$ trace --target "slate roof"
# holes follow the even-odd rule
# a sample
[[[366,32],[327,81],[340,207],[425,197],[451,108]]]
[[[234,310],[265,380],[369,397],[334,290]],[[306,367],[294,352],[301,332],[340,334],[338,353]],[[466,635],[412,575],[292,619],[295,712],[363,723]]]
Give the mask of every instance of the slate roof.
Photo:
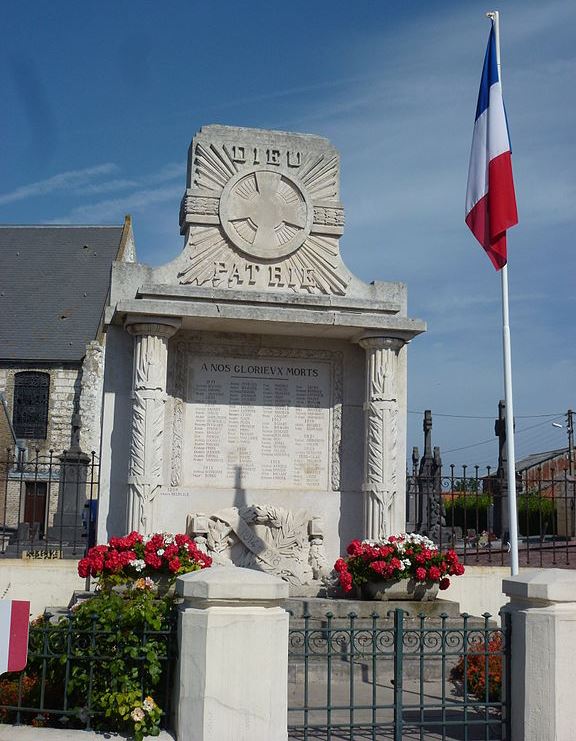
[[[84,357],[86,344],[96,338],[109,288],[112,262],[118,258],[123,230],[123,226],[0,226],[0,361],[49,361],[78,362]]]
[[[544,452],[531,454],[520,460],[516,461],[516,471],[522,471],[538,466],[547,461],[559,457],[568,453],[568,448],[563,448]]]

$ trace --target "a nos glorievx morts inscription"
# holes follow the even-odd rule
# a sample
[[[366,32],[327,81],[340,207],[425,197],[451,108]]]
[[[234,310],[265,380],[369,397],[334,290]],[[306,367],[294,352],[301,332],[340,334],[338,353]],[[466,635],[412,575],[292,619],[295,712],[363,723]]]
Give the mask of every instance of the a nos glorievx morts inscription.
[[[184,480],[195,486],[223,488],[237,487],[281,489],[327,490],[330,486],[332,371],[330,362],[299,360],[204,357],[189,358],[188,395],[184,438],[193,441],[190,455],[184,462]]]

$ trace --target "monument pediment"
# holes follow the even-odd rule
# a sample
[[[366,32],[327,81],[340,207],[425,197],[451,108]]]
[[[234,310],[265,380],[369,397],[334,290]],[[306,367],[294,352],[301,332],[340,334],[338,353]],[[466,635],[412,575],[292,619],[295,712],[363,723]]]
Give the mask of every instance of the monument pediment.
[[[326,138],[312,135],[217,125],[204,126],[193,138],[189,148],[186,187],[180,210],[180,230],[186,241],[179,257],[154,269],[137,263],[114,264],[107,323],[122,324],[135,315],[180,317],[183,330],[222,330],[222,319],[230,331],[245,332],[332,336],[354,340],[372,329],[408,340],[425,329],[423,322],[406,318],[406,286],[396,282],[365,284],[346,268],[340,253],[340,239],[344,230],[344,210],[340,200],[340,154]]]
[[[338,241],[344,226],[344,212],[339,200],[339,155],[327,140],[321,137],[225,126],[206,126],[195,136],[189,150],[187,184],[180,215],[181,232],[186,236],[185,255],[177,275],[179,284],[250,290],[266,290],[335,295],[345,295],[351,277],[340,257]]]

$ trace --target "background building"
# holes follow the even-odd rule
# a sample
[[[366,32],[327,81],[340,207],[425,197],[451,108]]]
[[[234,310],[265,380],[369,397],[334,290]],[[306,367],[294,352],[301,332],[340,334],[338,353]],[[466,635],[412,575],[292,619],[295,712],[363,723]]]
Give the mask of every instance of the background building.
[[[75,540],[84,504],[83,474],[77,482],[78,465],[97,460],[100,442],[100,418],[104,351],[102,317],[109,291],[111,266],[114,261],[133,260],[134,247],[130,217],[126,217],[124,224],[115,226],[0,226],[0,252],[2,256],[0,277],[0,391],[4,399],[0,413],[0,518],[2,551],[24,539],[35,545],[41,542],[47,546],[50,534],[59,543]],[[64,466],[70,461],[62,454],[66,451],[76,459],[76,470],[68,472],[68,487],[75,480],[73,510],[67,518],[59,517],[59,533],[53,532],[57,512],[63,513],[66,484]]]

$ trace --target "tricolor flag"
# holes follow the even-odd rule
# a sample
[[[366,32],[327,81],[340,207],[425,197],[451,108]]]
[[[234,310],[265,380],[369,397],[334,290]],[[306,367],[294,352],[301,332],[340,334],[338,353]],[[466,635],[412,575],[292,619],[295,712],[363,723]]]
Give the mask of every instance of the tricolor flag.
[[[0,600],[0,675],[6,672],[14,672],[23,670],[27,662],[29,614],[30,610],[30,602],[18,600]]]
[[[498,68],[494,23],[492,23],[483,69],[477,106],[470,161],[466,198],[466,224],[486,251],[496,269],[500,270],[507,263],[506,230],[518,223],[511,160],[511,148]]]

